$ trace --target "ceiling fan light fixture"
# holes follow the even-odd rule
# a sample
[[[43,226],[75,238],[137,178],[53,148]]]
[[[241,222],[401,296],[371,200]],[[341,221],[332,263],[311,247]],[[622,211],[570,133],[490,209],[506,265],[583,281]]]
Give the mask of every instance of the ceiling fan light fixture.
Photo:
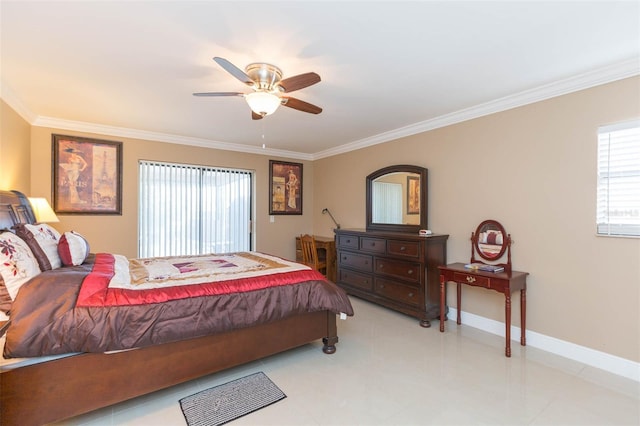
[[[281,103],[281,99],[276,95],[271,93],[265,92],[254,92],[244,96],[251,110],[255,113],[264,116],[269,115],[273,113],[277,110]]]

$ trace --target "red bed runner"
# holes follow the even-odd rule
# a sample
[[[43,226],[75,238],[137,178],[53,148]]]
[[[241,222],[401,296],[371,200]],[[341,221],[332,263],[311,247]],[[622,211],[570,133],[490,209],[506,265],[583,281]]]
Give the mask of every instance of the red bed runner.
[[[77,299],[76,306],[81,307],[92,307],[138,305],[164,302],[178,299],[246,292],[263,289],[270,287],[289,285],[311,280],[325,280],[324,276],[315,270],[306,270],[272,274],[255,278],[244,278],[200,284],[165,287],[155,289],[133,290],[118,288],[109,288],[109,284],[115,273],[115,259],[113,255],[106,253],[97,253],[93,270],[84,280]]]

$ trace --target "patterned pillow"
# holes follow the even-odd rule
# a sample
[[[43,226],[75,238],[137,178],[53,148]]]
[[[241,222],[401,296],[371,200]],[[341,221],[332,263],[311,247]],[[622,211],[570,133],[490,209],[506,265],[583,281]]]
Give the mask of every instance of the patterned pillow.
[[[28,245],[16,235],[11,232],[2,232],[0,235],[0,276],[1,276],[8,294],[12,301],[14,301],[20,287],[27,281],[41,272],[36,259]]]
[[[8,314],[11,309],[12,305],[12,300],[5,285],[1,275],[0,276],[0,311],[4,312],[4,313]]]
[[[62,264],[58,252],[58,242],[60,238],[60,233],[49,225],[45,224],[39,224],[35,225],[29,224],[19,224],[14,227],[18,236],[24,240],[31,249],[38,262],[40,269],[43,271],[59,268]]]
[[[85,238],[73,231],[69,232],[65,232],[60,239],[58,246],[58,252],[63,265],[68,266],[80,265],[85,261],[89,254],[89,245]]]

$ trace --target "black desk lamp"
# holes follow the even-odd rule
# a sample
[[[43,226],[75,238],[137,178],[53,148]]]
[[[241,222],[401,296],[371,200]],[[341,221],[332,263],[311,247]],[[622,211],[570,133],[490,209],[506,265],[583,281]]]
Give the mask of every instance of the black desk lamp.
[[[340,226],[332,215],[328,208],[324,208],[322,211],[322,214],[328,213],[331,218],[335,224],[338,230],[339,228],[340,230]]]

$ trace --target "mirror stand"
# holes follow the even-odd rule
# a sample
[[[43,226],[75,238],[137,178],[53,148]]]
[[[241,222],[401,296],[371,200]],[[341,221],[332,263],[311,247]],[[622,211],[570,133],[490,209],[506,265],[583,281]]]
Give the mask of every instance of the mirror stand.
[[[505,272],[511,272],[511,247],[512,241],[511,237],[500,223],[494,220],[484,220],[471,235],[471,258],[470,263],[479,263],[504,267]],[[496,263],[506,254],[507,258],[507,263]],[[480,258],[476,258],[476,253]]]

